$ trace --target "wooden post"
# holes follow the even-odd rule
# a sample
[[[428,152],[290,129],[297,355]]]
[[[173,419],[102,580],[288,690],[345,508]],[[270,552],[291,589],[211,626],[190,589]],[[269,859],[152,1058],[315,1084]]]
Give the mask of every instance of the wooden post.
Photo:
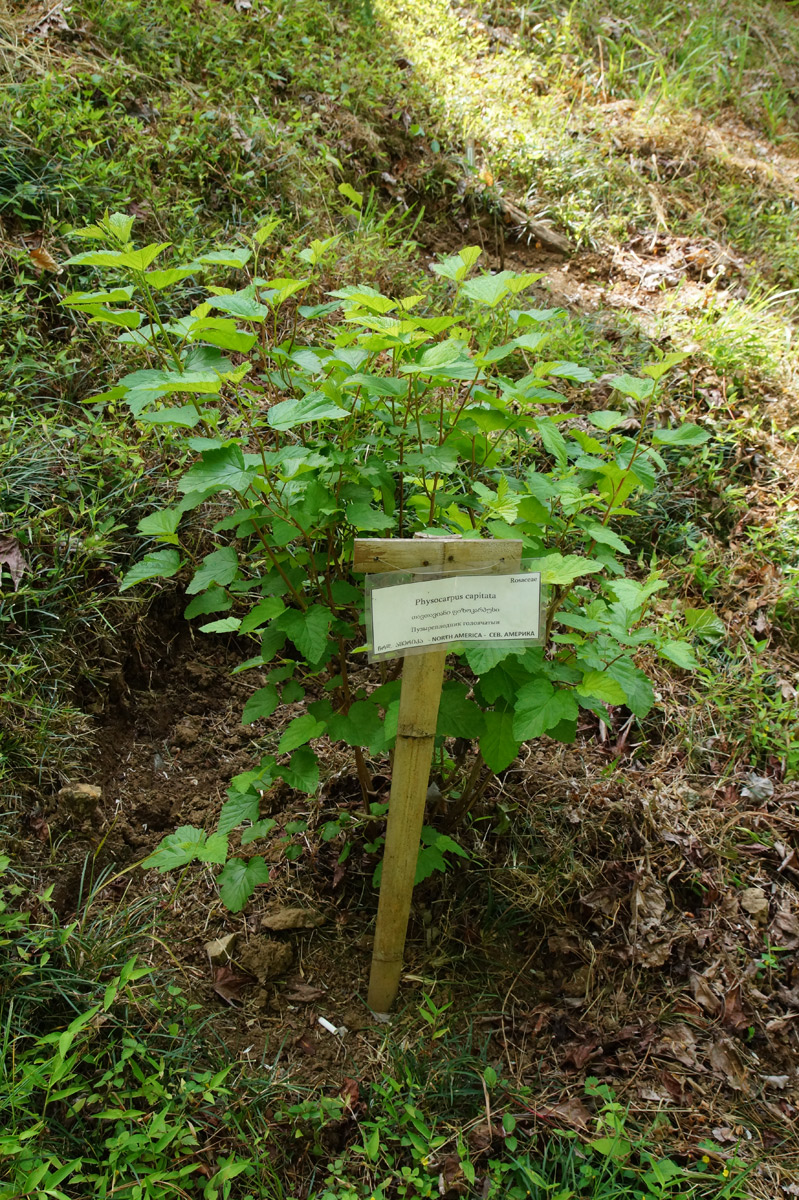
[[[376,1013],[387,1014],[398,992],[432,758],[447,650],[445,646],[405,656],[378,911],[368,997],[369,1007]],[[414,539],[355,539],[354,571],[367,572],[414,570],[458,572],[466,574],[505,574],[519,571],[523,543],[515,540],[484,541],[451,537],[429,537],[423,534]]]
[[[398,990],[422,829],[447,650],[442,647],[406,657],[403,668],[397,736],[394,754],[389,807],[375,938],[368,995],[369,1008],[382,1014],[389,1010]]]

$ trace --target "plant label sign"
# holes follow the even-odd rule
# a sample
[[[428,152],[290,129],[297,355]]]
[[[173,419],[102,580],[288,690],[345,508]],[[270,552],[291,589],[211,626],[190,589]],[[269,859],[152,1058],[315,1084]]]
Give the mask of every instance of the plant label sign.
[[[522,539],[466,539],[423,532],[410,539],[357,538],[353,544],[353,568],[383,586],[367,587],[367,626],[372,638],[372,658],[404,656],[380,894],[368,994],[368,1006],[376,1013],[388,1013],[399,986],[443,682],[448,643],[455,641],[505,642],[535,640],[540,629],[540,575],[521,574]]]
[[[371,644],[373,657],[397,656],[427,648],[458,642],[536,642],[540,640],[541,622],[541,574],[532,573],[500,575],[451,575],[446,577],[373,588],[371,592]]]

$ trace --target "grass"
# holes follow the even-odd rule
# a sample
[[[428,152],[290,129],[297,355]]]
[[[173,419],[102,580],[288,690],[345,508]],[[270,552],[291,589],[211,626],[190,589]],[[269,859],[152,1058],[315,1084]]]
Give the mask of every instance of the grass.
[[[1,737],[3,769],[8,780],[51,789],[64,783],[89,750],[88,719],[76,703],[76,687],[81,686],[87,701],[101,693],[118,664],[117,632],[125,625],[125,607],[118,599],[118,579],[133,550],[136,521],[152,483],[135,435],[111,428],[73,403],[57,403],[29,394],[37,418],[33,421],[17,399],[13,412],[1,418],[3,483],[0,501],[6,529],[18,539],[27,566],[17,590],[5,589],[0,597],[0,643],[3,647],[2,684],[7,713]]]
[[[711,1168],[708,1156],[687,1168],[660,1153],[648,1136],[631,1132],[625,1110],[609,1087],[588,1079],[585,1094],[596,1113],[581,1105],[580,1120],[591,1121],[595,1136],[584,1146],[565,1134],[541,1141],[536,1130],[533,1093],[503,1080],[488,1059],[488,1039],[469,1048],[448,1029],[450,1002],[426,995],[416,1017],[418,1051],[397,1050],[362,1091],[353,1080],[341,1096],[300,1098],[286,1083],[239,1066],[208,1038],[201,1006],[188,1000],[172,969],[153,969],[153,952],[173,958],[163,939],[152,899],[96,907],[107,877],[78,896],[75,916],[67,925],[57,920],[46,893],[30,902],[30,881],[14,870],[0,883],[0,942],[5,952],[0,978],[0,1028],[4,1051],[0,1080],[0,1112],[4,1118],[0,1149],[5,1172],[0,1196],[66,1196],[124,1194],[161,1198],[175,1193],[202,1198],[303,1195],[355,1198],[409,1193],[421,1197],[438,1194],[440,1182],[480,1185],[485,1196],[551,1196],[620,1200],[640,1186],[654,1199],[728,1200],[742,1195],[741,1164],[733,1157],[721,1168]]]

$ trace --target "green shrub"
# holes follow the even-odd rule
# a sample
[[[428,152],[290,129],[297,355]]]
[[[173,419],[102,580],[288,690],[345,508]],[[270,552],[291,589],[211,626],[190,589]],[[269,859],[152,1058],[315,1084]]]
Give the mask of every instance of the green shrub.
[[[583,386],[593,378],[590,365],[546,357],[546,344],[561,311],[534,306],[524,294],[541,276],[511,272],[470,276],[481,250],[472,246],[436,264],[424,291],[393,299],[362,283],[337,289],[324,304],[299,302],[337,248],[337,238],[314,242],[296,254],[301,269],[294,277],[266,278],[262,272],[274,220],[255,234],[254,248],[227,246],[170,268],[153,266],[167,244],[133,248],[130,218],[116,214],[81,233],[109,247],[76,255],[72,266],[103,268],[109,278],[102,290],[74,292],[63,302],[93,321],[117,326],[121,345],[139,352],[146,365],[127,374],[95,403],[126,406],[139,423],[171,433],[170,451],[191,463],[178,480],[176,503],[141,520],[139,528],[159,544],[126,574],[124,588],[191,569],[186,617],[202,619],[201,632],[236,634],[253,642],[255,654],[239,667],[268,673],[245,707],[243,724],[266,720],[284,703],[307,702],[256,766],[234,778],[214,834],[185,827],[169,837],[149,862],[165,871],[197,860],[225,865],[220,878],[223,903],[238,911],[269,871],[262,856],[228,859],[228,834],[243,826],[242,846],[270,833],[274,822],[261,820],[261,796],[277,778],[310,795],[319,785],[319,759],[313,744],[325,737],[351,745],[368,802],[367,754],[374,759],[389,753],[396,729],[399,680],[354,684],[353,655],[363,653],[363,588],[352,576],[352,540],[359,535],[410,536],[417,531],[523,539],[527,565],[539,571],[548,594],[543,645],[461,645],[457,675],[444,686],[437,734],[474,743],[487,770],[500,773],[514,760],[523,742],[544,735],[573,742],[581,710],[608,717],[606,705],[623,705],[642,719],[654,704],[653,688],[634,655],[653,651],[686,670],[696,666],[691,646],[648,623],[654,598],[665,582],[642,563],[629,572],[622,530],[639,494],[652,488],[665,465],[657,446],[700,446],[709,436],[696,425],[656,426],[660,381],[680,355],[645,364],[639,376],[613,376],[615,406],[576,419],[560,386]],[[190,565],[180,545],[183,515],[221,497],[225,513],[211,528],[217,547]],[[240,286],[206,285],[206,298],[181,316],[162,316],[161,294],[212,271]]]

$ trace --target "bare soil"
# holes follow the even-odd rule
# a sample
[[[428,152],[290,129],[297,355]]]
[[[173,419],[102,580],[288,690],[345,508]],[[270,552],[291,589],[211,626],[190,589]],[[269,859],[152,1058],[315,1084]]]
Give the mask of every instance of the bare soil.
[[[522,1120],[584,1128],[589,1116],[580,1099],[587,1074],[609,1081],[636,1117],[660,1117],[659,1130],[674,1151],[692,1154],[702,1137],[769,1156],[770,1169],[794,1167],[799,1089],[797,1022],[799,1015],[799,790],[796,786],[688,772],[681,753],[650,729],[651,748],[638,762],[627,732],[584,728],[575,747],[537,743],[497,781],[460,835],[474,858],[469,870],[432,878],[416,889],[395,1038],[406,1038],[422,1061],[440,1052],[414,1014],[424,993],[455,999],[445,1018],[461,1055],[487,1054],[510,1080],[532,1087],[536,1102]],[[238,917],[222,908],[210,874],[197,870],[176,893],[174,877],[135,871],[130,888],[159,896],[159,930],[171,953],[154,952],[216,1016],[213,1025],[235,1056],[304,1087],[338,1090],[351,1079],[367,1081],[385,1065],[386,1035],[364,1004],[377,896],[369,881],[376,859],[357,843],[343,871],[337,868],[338,847],[320,842],[319,827],[343,806],[355,812],[361,803],[353,765],[333,758],[320,796],[311,800],[283,788],[267,798],[280,830],[288,820],[308,819],[305,854],[290,864],[275,847],[271,880]],[[91,816],[57,808],[49,817],[54,833],[67,833],[74,869],[61,874],[56,899],[67,913],[85,852],[102,842],[99,861],[123,866],[139,859],[180,823],[214,826],[228,780],[253,759],[252,731],[240,728],[240,712],[253,680],[229,674],[241,655],[236,644],[196,641],[169,621],[144,663],[132,652],[126,693],[98,723],[100,806]],[[313,910],[316,927],[275,929],[285,908]],[[237,935],[222,966],[211,964],[205,946],[228,933]],[[122,895],[113,884],[103,896],[112,903]]]

